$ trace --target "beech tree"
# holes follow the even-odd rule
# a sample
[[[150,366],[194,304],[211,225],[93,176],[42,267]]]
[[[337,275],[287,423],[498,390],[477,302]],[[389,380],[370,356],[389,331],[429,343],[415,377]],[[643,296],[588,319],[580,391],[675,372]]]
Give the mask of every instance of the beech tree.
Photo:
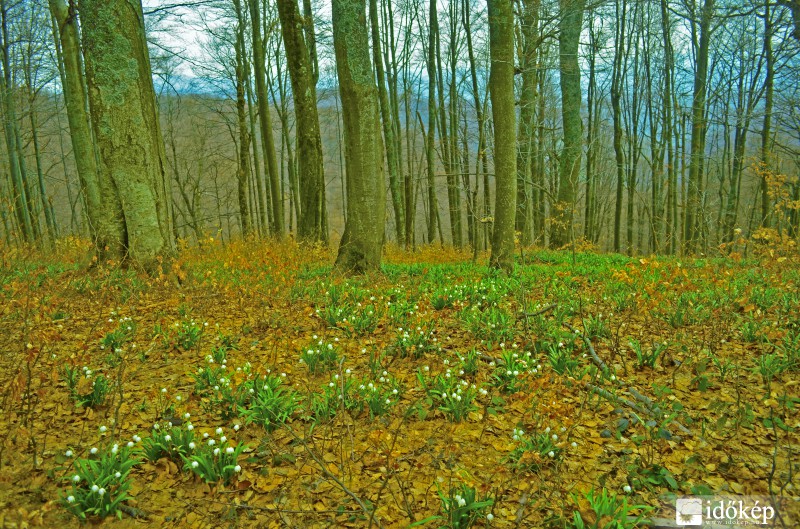
[[[347,185],[347,217],[336,261],[336,267],[341,271],[358,274],[379,269],[384,239],[385,211],[385,195],[383,161],[383,151],[378,94],[371,62],[366,21],[366,0],[333,0],[332,7],[333,35],[337,74],[341,96],[344,128],[345,158]]]
[[[151,270],[157,264],[157,258],[173,249],[170,207],[171,203],[165,176],[164,147],[156,110],[156,103],[140,0],[82,0],[80,14],[91,120],[98,151],[100,181],[109,184],[100,187],[100,200],[109,220],[102,242],[103,255],[116,260],[127,260]]]

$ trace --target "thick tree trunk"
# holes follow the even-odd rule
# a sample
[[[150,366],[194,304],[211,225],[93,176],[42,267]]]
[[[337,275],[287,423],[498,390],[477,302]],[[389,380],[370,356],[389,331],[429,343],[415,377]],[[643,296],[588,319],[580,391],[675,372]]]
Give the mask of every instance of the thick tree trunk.
[[[130,260],[148,269],[154,268],[160,256],[171,251],[172,246],[167,189],[165,180],[164,147],[158,120],[141,4],[138,0],[82,0],[80,13],[83,32],[83,47],[86,60],[87,81],[92,124],[98,147],[100,182],[109,182],[110,188],[101,187],[101,202],[114,213],[113,231],[106,242],[110,257]]]
[[[335,265],[339,270],[349,273],[362,273],[379,269],[384,238],[385,210],[385,193],[382,155],[383,151],[378,96],[371,63],[366,20],[366,0],[332,0],[333,33],[337,72],[342,102],[347,178],[347,218]]]
[[[490,266],[509,271],[513,268],[514,256],[514,219],[516,210],[517,182],[516,125],[514,87],[514,21],[512,0],[489,0],[488,7],[491,64],[489,86],[491,95],[494,130],[495,210]]]

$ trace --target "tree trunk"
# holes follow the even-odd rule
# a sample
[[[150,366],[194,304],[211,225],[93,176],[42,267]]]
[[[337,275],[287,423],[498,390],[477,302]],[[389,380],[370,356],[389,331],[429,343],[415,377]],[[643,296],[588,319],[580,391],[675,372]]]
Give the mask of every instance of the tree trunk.
[[[109,188],[100,187],[103,206],[112,209],[114,231],[107,240],[109,257],[127,259],[152,271],[160,256],[172,250],[172,235],[165,175],[164,148],[158,120],[141,4],[138,0],[83,0],[80,8],[91,120],[98,147],[100,182],[109,182]]]
[[[272,203],[272,233],[280,238],[285,234],[284,221],[283,198],[281,191],[281,181],[272,131],[272,121],[265,79],[265,67],[266,61],[264,43],[261,32],[261,16],[259,4],[260,0],[248,0],[250,14],[251,16],[253,56],[256,86],[256,97],[258,108],[262,147],[266,161],[269,175],[270,195]]]
[[[711,25],[715,8],[715,0],[705,0],[701,11],[699,43],[696,53],[697,60],[694,77],[692,113],[692,131],[691,136],[688,193],[686,204],[684,235],[684,252],[689,255],[695,253],[701,234],[701,225],[699,215],[701,214],[706,138],[706,113],[707,77],[709,58],[710,39],[712,30]]]
[[[555,248],[561,247],[571,241],[573,237],[574,212],[582,154],[582,134],[580,71],[578,56],[585,0],[559,0],[561,15],[559,23],[559,53],[560,85],[562,102],[563,146],[559,163],[559,181],[558,198],[552,218],[553,224],[551,242],[551,246]]]
[[[233,0],[237,16],[235,51],[236,67],[235,71],[236,91],[236,105],[239,140],[237,175],[237,191],[240,214],[240,227],[244,238],[252,232],[252,223],[249,205],[248,195],[250,171],[250,137],[247,122],[245,84],[247,78],[245,68],[245,22],[241,4],[241,0]]]
[[[389,175],[389,180],[395,223],[395,231],[398,244],[405,245],[405,220],[403,190],[400,185],[399,178],[399,162],[392,111],[390,105],[386,85],[385,74],[381,49],[381,42],[379,30],[377,0],[369,0],[369,13],[373,59],[376,73],[386,158]]]
[[[488,0],[488,12],[491,62],[489,83],[492,105],[492,113],[494,129],[495,211],[490,266],[508,271],[513,270],[514,254],[514,218],[516,210],[517,186],[516,128],[514,86],[514,20],[512,0]]]
[[[377,89],[371,63],[365,12],[366,0],[332,0],[333,34],[337,73],[342,102],[347,178],[347,218],[336,261],[337,269],[349,273],[362,273],[379,269],[384,238],[385,210],[385,193],[382,156],[383,150]]]
[[[296,0],[278,0],[277,4],[281,23],[281,28],[286,54],[288,70],[291,81],[296,123],[298,170],[300,185],[301,215],[298,221],[298,234],[301,239],[312,241],[325,241],[322,201],[326,198],[322,195],[324,174],[322,146],[320,133],[314,71],[304,33],[304,19],[300,14]]]

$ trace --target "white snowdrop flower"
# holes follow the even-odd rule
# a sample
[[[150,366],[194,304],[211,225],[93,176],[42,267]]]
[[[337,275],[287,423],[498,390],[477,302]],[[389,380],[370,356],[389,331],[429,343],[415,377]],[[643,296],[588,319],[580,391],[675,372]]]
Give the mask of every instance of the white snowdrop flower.
[[[519,371],[518,370],[515,370],[514,369],[513,374],[515,377],[519,375]]]
[[[488,513],[486,516],[487,521],[491,521],[490,522],[494,519],[494,517],[492,513]]]
[[[94,447],[93,446],[90,450],[90,452],[92,455],[96,455],[98,452],[98,448]]]
[[[490,367],[495,367],[496,363],[493,361],[492,360],[489,364]]]
[[[629,485],[625,485],[623,488],[623,490],[626,494],[630,494],[632,490],[632,489]]]
[[[208,441],[208,445],[211,446],[215,445],[216,443],[217,442],[213,439],[209,439]]]
[[[562,426],[560,429],[561,432],[565,432],[566,431],[566,427]]]
[[[65,456],[68,457],[72,457],[73,455],[73,451],[68,449],[65,453]]]
[[[611,375],[610,379],[613,381],[616,380],[616,376],[615,375]]]
[[[220,427],[218,427],[215,431],[217,435],[221,435],[223,433],[223,429]]]
[[[396,388],[392,390],[392,393],[395,395],[399,394],[398,393],[398,391]]]
[[[227,441],[227,437],[223,435],[223,436],[220,437],[220,443],[225,443]]]
[[[161,427],[160,426],[158,423],[154,423],[153,425],[153,429],[156,430],[157,430]]]
[[[90,370],[86,370],[85,373],[86,377],[88,377],[92,375],[92,371]]]
[[[346,369],[345,373],[347,374],[351,374],[351,369],[347,368],[349,369]]]
[[[182,396],[180,395],[176,395],[176,398],[175,396],[176,401],[180,401],[182,400]]]
[[[197,468],[199,465],[198,461],[193,461],[191,464],[192,468]]]
[[[460,497],[458,497],[458,504],[461,508],[462,507],[466,506],[466,501],[464,498]]]
[[[217,454],[218,456],[220,452],[220,449],[218,448],[214,448],[213,453],[216,457]]]
[[[250,388],[249,391],[250,394],[254,394],[255,392],[256,391],[252,388]]]
[[[282,372],[280,376],[284,378],[287,376],[286,373]]]
[[[99,486],[95,484],[91,486],[92,493],[93,492],[97,492],[99,490]]]
[[[234,470],[237,474],[238,473],[241,471],[241,466],[237,464],[234,468]]]
[[[131,438],[133,438],[134,442],[141,442],[141,437],[137,435],[135,435]]]
[[[115,478],[120,479],[122,475],[121,472],[117,471],[115,474]]]
[[[113,454],[117,454],[119,449],[119,445],[118,444],[114,444],[112,447],[111,452]]]
[[[388,398],[385,400],[386,404],[390,404],[391,402],[392,401]]]
[[[554,451],[550,451],[549,450],[548,455],[550,458],[554,458],[555,454]]]
[[[192,431],[194,428],[193,424],[189,423],[187,425],[187,429],[188,431]]]
[[[194,450],[196,446],[196,445],[193,441],[191,442],[190,442],[188,446],[189,446],[190,449]]]
[[[547,428],[543,431],[546,433],[549,433],[551,429],[549,428],[551,427],[545,427]]]
[[[578,446],[576,442],[572,442],[571,444],[572,448],[577,448],[577,446]]]
[[[428,365],[425,365],[423,368],[423,369],[425,372],[429,372],[430,368]]]
[[[192,415],[188,412],[187,411],[184,415],[184,419],[188,420],[191,416]]]
[[[67,497],[66,500],[69,503],[73,503],[75,501],[75,497],[72,495],[71,495]]]
[[[226,454],[233,454],[234,452],[235,451],[233,447],[227,447],[226,450]]]
[[[558,435],[556,434],[554,434],[553,433],[552,438],[554,441],[557,440],[558,440]]]
[[[386,381],[385,377],[380,377],[379,381],[382,383],[384,383]]]
[[[81,479],[80,475],[77,474],[72,477],[72,481],[76,483],[81,481]]]
[[[170,442],[172,438],[171,439],[171,435],[167,434],[169,435],[165,435],[164,438],[165,441]]]
[[[241,426],[238,423],[233,426],[234,431],[239,431],[240,427]]]
[[[459,372],[459,375],[462,376],[463,376],[465,372],[464,371],[462,368]]]
[[[161,388],[161,392],[162,394],[166,394],[167,393],[167,389],[165,388]]]

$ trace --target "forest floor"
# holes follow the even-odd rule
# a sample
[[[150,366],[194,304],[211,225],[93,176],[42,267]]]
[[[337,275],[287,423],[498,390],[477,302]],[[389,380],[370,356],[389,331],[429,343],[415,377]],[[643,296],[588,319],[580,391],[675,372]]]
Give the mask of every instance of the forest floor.
[[[104,265],[88,268],[86,243],[65,240],[48,256],[0,247],[0,527],[78,527],[80,514],[111,513],[101,525],[119,527],[407,527],[415,521],[426,527],[603,527],[615,518],[632,528],[639,514],[675,521],[674,498],[681,495],[757,495],[780,510],[776,526],[797,527],[800,522],[800,273],[796,257],[677,259],[530,250],[521,255],[514,275],[495,274],[456,250],[426,247],[412,254],[388,249],[382,275],[344,279],[331,272],[332,250],[302,248],[292,243],[220,243],[209,239],[186,251],[158,278]]]

